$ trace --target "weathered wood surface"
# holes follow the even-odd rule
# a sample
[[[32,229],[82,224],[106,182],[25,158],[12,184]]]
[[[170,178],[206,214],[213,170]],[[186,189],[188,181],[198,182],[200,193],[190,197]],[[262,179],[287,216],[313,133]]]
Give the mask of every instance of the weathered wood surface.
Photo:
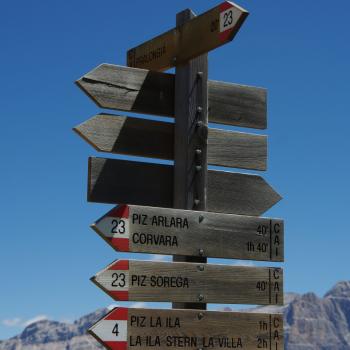
[[[208,118],[208,55],[205,53],[200,56],[185,62],[176,66],[175,75],[175,102],[174,115],[175,119],[174,136],[174,167],[173,204],[174,208],[185,209],[206,210],[207,206],[207,172],[208,164],[207,160]],[[177,28],[182,28],[192,22],[198,20],[195,14],[189,9],[179,12],[176,16],[176,22]],[[206,303],[182,303],[176,302],[171,305],[175,309],[206,309]],[[187,262],[206,263],[207,259],[204,257],[181,256],[175,255],[172,261]]]
[[[89,158],[88,181],[88,201],[92,202],[111,203],[130,203],[134,204],[167,207],[172,207],[173,170],[172,166],[157,164],[152,164],[91,157]]]
[[[240,28],[248,14],[246,10],[230,2],[226,1],[197,17],[193,16],[190,20],[184,21],[177,21],[177,27],[162,34],[132,49],[127,52],[127,65],[131,67],[145,68],[152,70],[164,70],[188,61],[227,43],[232,40]]]
[[[122,205],[114,208],[90,226],[109,244],[116,250],[125,252],[191,256],[196,257],[225,258],[271,261],[284,261],[284,221],[279,219],[207,212],[131,205]]]
[[[157,158],[162,159],[174,159],[174,152],[173,148],[174,142],[174,124],[137,118],[133,118],[121,116],[101,114],[95,116],[74,128],[73,130],[77,132],[81,137],[94,147],[97,151],[136,156]]]
[[[175,79],[173,74],[164,73],[108,64],[101,64],[75,82],[99,107],[140,113],[174,117],[174,99]],[[208,94],[209,122],[261,129],[266,129],[266,89],[216,81],[208,81]]]
[[[117,260],[90,279],[115,300],[128,301],[159,302],[223,303],[269,305],[283,305],[283,273],[282,268],[236,266],[181,262],[162,262],[127,260]]]
[[[266,170],[267,166],[267,136],[263,135],[257,135],[245,133],[227,131],[219,129],[214,129],[210,128],[208,134],[208,163],[214,165],[238,168],[258,170]]]
[[[144,157],[148,157],[171,160],[174,159],[174,152],[173,148],[174,140],[174,124],[170,123],[137,118],[133,118],[114,115],[99,114],[72,129],[98,151]],[[257,170],[266,170],[267,156],[267,136],[259,135],[209,128],[208,133],[208,163],[214,165]]]
[[[283,314],[229,312],[184,310],[167,310],[149,309],[115,308],[90,328],[89,333],[97,339],[102,345],[111,350],[122,349],[132,349],[136,347],[141,350],[151,350],[155,348],[162,350],[167,350],[220,348],[227,349],[237,348],[247,350],[255,350],[261,348],[277,350],[283,350]],[[115,333],[118,328],[118,334]]]
[[[140,113],[172,116],[174,109],[174,76],[169,74],[139,69],[134,69],[122,66],[118,66],[107,64],[101,64],[78,80],[76,83],[99,106],[103,108],[116,109],[133,112]]]
[[[88,201],[95,202],[120,204],[125,203],[171,208],[173,207],[173,167],[169,165],[154,164],[92,157],[89,160],[88,189]],[[280,195],[260,176],[220,171],[208,170],[208,211],[230,213],[246,215],[261,215],[281,199]]]
[[[209,115],[211,116],[210,121],[217,123],[227,124],[251,128],[266,129],[267,125],[267,90],[263,88],[252,87],[216,81],[209,81]]]

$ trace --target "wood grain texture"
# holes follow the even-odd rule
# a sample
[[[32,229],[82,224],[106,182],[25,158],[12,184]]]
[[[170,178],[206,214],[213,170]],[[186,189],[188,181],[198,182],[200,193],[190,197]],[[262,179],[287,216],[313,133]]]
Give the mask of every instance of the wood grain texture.
[[[153,164],[110,159],[90,157],[89,160],[88,201],[106,203],[124,203],[173,208],[173,196],[172,192],[173,178],[173,167],[168,165]],[[280,200],[281,196],[260,176],[229,172],[208,170],[208,211],[258,216],[262,214]]]
[[[237,168],[257,170],[266,170],[267,166],[267,136],[263,135],[257,135],[237,132],[227,131],[220,129],[214,129],[210,128],[208,134],[208,163],[212,165],[223,166]]]
[[[141,350],[152,350],[155,346],[148,344],[151,337],[153,344],[159,337],[159,345],[155,347],[161,350],[199,349],[205,349],[209,348],[218,349],[239,348],[247,350],[255,350],[261,348],[277,350],[283,350],[283,314],[229,312],[184,310],[135,309],[115,308],[89,329],[89,333],[108,349],[114,349],[112,343],[106,343],[105,339],[109,338],[117,341],[124,338],[127,342],[126,349],[134,349],[136,340],[139,336],[140,344],[136,347]],[[112,333],[113,327],[121,318],[127,321],[126,330],[120,334],[120,339]],[[115,320],[115,324],[109,325],[110,320]],[[154,326],[158,321],[158,327]]]
[[[255,175],[249,175],[245,174],[220,171],[209,171],[208,180],[208,207],[210,211],[218,212],[233,213],[245,215],[261,215],[281,199],[281,197],[262,177]]]
[[[105,152],[128,155],[172,160],[174,152],[173,148],[174,136],[174,124],[137,118],[133,118],[114,115],[99,114],[79,125],[73,129],[80,136],[97,150],[101,152]]]
[[[284,222],[280,219],[207,212],[165,208],[129,205],[122,205],[114,208],[94,223],[91,227],[109,244],[117,251],[122,251],[171,255],[217,258],[226,258],[269,261],[284,261]],[[120,223],[116,230],[116,222]],[[128,213],[126,218],[124,213]]]
[[[173,170],[171,166],[109,159],[89,157],[88,184],[88,202],[116,203],[133,203],[141,205],[146,205],[166,207],[172,207],[173,197],[172,189],[173,183]]]
[[[98,151],[119,154],[173,160],[174,156],[173,144],[174,142],[174,124],[137,118],[132,118],[114,115],[99,114],[72,129]],[[267,136],[236,132],[219,129],[208,128],[208,163],[214,165],[257,170],[266,170],[267,156]]]
[[[99,107],[140,113],[174,117],[174,98],[175,80],[173,74],[164,73],[108,64],[101,64],[75,82]],[[216,81],[208,81],[208,94],[209,122],[261,129],[266,129],[266,89]]]
[[[282,268],[236,266],[181,262],[160,262],[129,260],[117,260],[93,277],[92,281],[109,295],[116,300],[121,300],[152,302],[175,302],[239,304],[276,305],[283,305],[283,273]],[[128,270],[119,270],[118,266],[128,264]],[[120,291],[127,293],[127,298],[124,296],[120,299]]]
[[[265,89],[215,81],[209,81],[209,109],[210,121],[214,123],[234,125],[249,128],[266,129],[267,125],[267,90]]]
[[[78,80],[76,83],[97,105],[103,108],[114,109],[139,113],[151,114],[169,116],[173,116],[174,106],[174,76],[170,74],[140,69],[134,69],[126,67],[107,64],[101,64]]]
[[[208,110],[208,90],[207,86],[208,78],[208,58],[206,52],[205,54],[185,62],[184,64],[177,64],[175,72],[175,105],[174,114],[175,118],[174,139],[174,174],[173,197],[173,205],[175,208],[188,209],[206,210],[207,186],[207,140]],[[177,28],[183,28],[193,21],[198,21],[198,17],[189,9],[179,12],[176,16],[176,22]],[[171,305],[175,309],[206,309],[206,304],[200,303],[180,303],[176,302]],[[206,263],[207,259],[204,257],[180,256],[174,255],[172,261],[193,262]],[[183,32],[179,32],[179,38],[183,38]],[[201,151],[200,155],[196,155],[196,151]],[[201,127],[196,126],[201,122]]]

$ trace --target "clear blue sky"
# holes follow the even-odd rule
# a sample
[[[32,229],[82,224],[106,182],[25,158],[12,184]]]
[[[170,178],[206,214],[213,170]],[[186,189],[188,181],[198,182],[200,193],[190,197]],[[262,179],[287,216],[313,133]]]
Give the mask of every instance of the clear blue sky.
[[[72,83],[79,77],[101,63],[125,64],[126,50],[174,26],[176,12],[188,7],[200,14],[220,2],[206,0],[148,1],[17,1],[2,2],[0,14],[0,67],[1,161],[0,202],[1,210],[0,267],[1,271],[0,294],[0,340],[21,332],[27,321],[41,315],[57,320],[74,319],[97,308],[110,305],[113,301],[89,281],[89,277],[123,254],[117,254],[88,227],[112,206],[86,203],[87,156],[97,154],[92,148],[71,131],[72,127],[102,111]],[[269,92],[268,104],[269,166],[264,176],[285,199],[265,214],[285,219],[286,239],[285,290],[300,292],[313,291],[321,295],[339,280],[349,279],[349,196],[350,144],[349,131],[350,71],[349,20],[350,4],[348,0],[321,1],[254,1],[242,0],[238,3],[252,12],[234,41],[209,54],[209,74],[211,79],[267,87]]]

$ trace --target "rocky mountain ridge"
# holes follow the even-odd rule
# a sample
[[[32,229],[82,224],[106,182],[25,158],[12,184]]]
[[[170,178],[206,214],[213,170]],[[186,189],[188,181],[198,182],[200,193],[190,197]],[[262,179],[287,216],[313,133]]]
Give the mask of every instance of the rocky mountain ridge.
[[[253,312],[284,312],[285,324],[285,350],[350,350],[350,280],[337,283],[323,298],[317,297],[313,292],[301,295],[295,294],[286,294],[284,307],[280,308],[272,306],[253,308],[248,311]],[[107,313],[108,309],[100,309],[79,319],[71,324],[45,320],[34,323],[25,328],[21,334],[8,340],[0,341],[0,350],[96,350],[102,347],[90,336],[86,334],[86,329]]]

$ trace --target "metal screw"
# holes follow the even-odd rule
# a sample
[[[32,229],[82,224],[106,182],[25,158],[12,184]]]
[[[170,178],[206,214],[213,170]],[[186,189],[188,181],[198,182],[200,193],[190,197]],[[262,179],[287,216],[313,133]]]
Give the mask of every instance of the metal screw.
[[[197,166],[195,167],[197,172],[201,171],[202,167],[203,166]]]
[[[199,128],[203,127],[204,123],[202,121],[198,121],[196,124],[197,127]]]
[[[202,150],[200,149],[196,149],[195,151],[196,155],[200,156],[202,154]]]
[[[198,268],[199,271],[204,271],[204,266],[203,265],[199,265]]]
[[[199,320],[203,318],[204,316],[204,315],[201,311],[200,314],[199,312],[197,316]],[[200,349],[199,348],[199,350],[200,350]]]
[[[198,296],[198,300],[201,301],[203,301],[204,297],[202,294],[199,294]]]
[[[195,199],[194,201],[194,205],[197,206],[199,205],[200,201],[199,199]]]
[[[199,220],[199,224],[200,223],[204,220],[204,216],[201,214],[200,213],[198,220]],[[201,250],[202,250],[202,249],[201,248]]]
[[[197,113],[202,113],[202,109],[203,111],[202,107],[198,106],[197,109]]]
[[[204,255],[204,250],[203,249],[199,249],[199,255],[202,256]]]
[[[198,73],[197,71],[197,77],[198,79],[202,79],[203,75],[203,72],[199,71]]]

